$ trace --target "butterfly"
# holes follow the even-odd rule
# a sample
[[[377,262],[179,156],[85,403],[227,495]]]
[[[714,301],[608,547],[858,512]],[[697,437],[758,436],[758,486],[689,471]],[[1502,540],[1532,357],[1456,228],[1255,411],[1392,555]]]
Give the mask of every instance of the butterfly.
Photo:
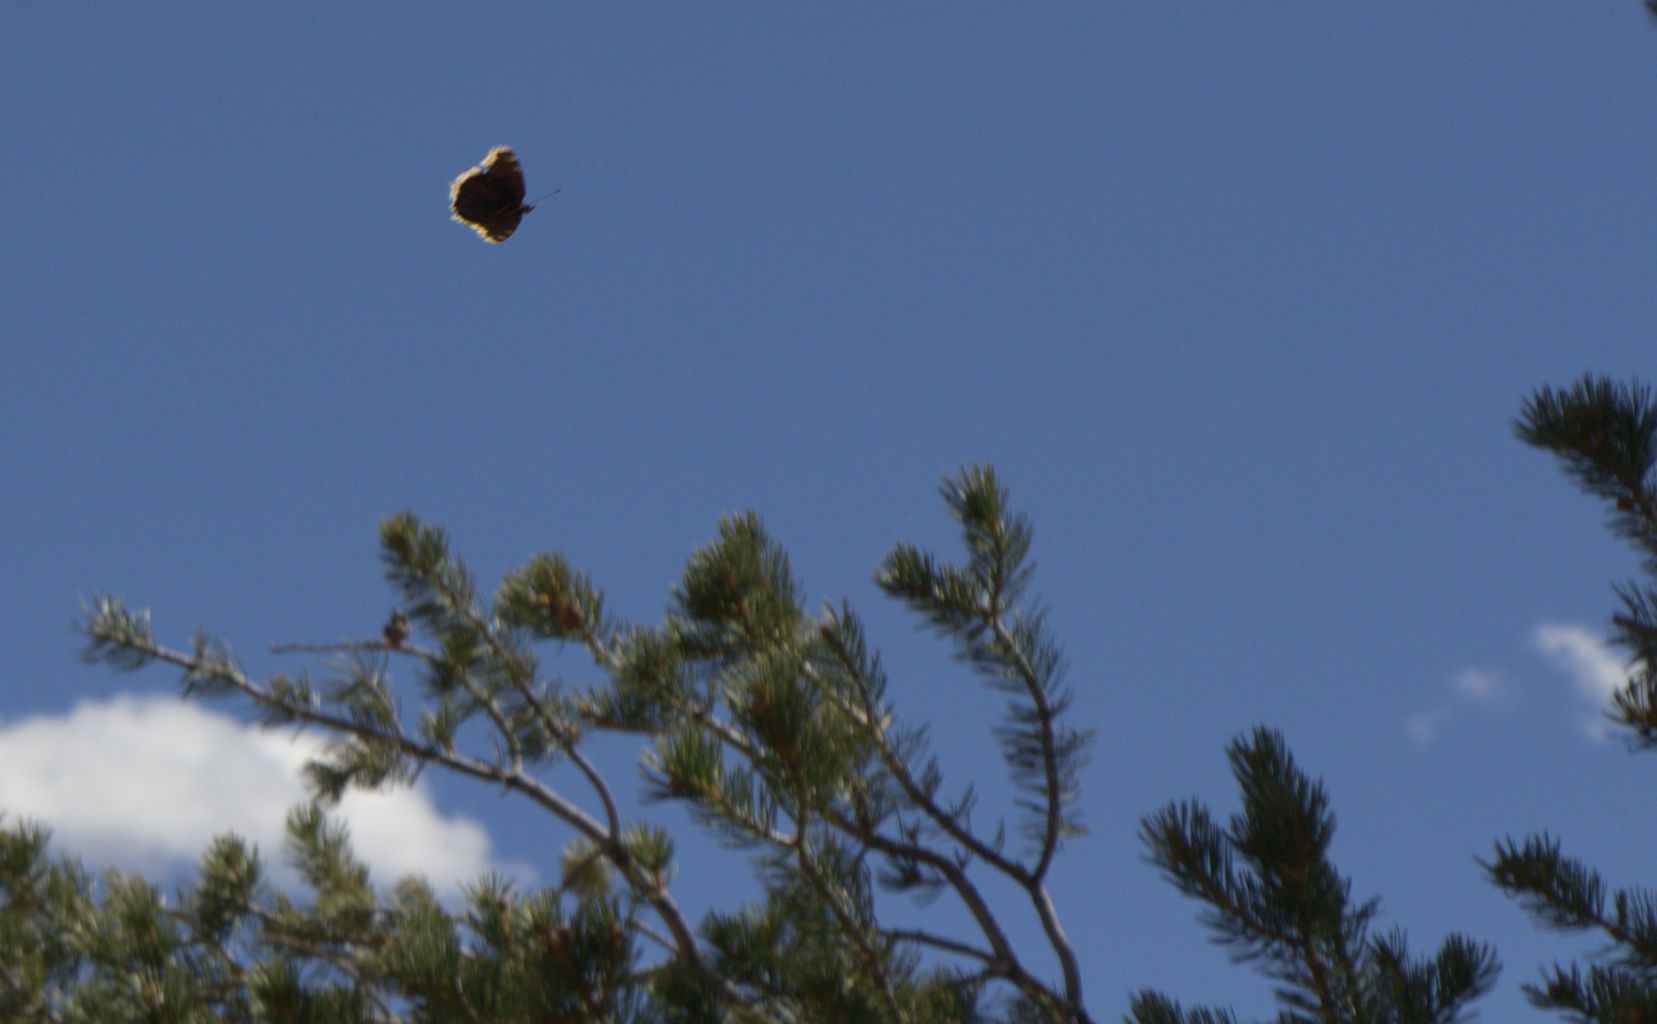
[[[499,243],[512,235],[524,215],[535,208],[524,202],[525,184],[521,167],[511,147],[497,146],[488,152],[480,167],[475,167],[458,176],[450,186],[452,219],[470,227],[489,243]]]

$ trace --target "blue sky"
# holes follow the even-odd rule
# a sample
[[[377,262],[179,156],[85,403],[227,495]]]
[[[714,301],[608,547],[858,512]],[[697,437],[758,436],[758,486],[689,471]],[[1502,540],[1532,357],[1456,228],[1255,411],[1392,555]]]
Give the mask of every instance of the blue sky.
[[[1591,726],[1619,666],[1601,648],[1613,583],[1636,570],[1592,503],[1510,433],[1527,392],[1592,371],[1650,378],[1657,36],[1639,5],[1386,4],[844,5],[10,5],[0,16],[1,149],[13,180],[0,256],[8,372],[0,376],[0,507],[8,580],[0,590],[0,805],[54,821],[66,848],[162,874],[224,826],[270,841],[303,750],[178,704],[166,672],[120,677],[76,662],[76,600],[103,589],[152,609],[162,637],[181,645],[198,624],[229,639],[255,671],[294,666],[265,652],[272,643],[371,635],[391,606],[374,549],[377,519],[406,508],[445,526],[484,581],[551,547],[591,572],[619,613],[654,621],[686,558],[727,511],[759,510],[814,600],[851,598],[886,655],[900,708],[930,723],[954,779],[978,777],[996,705],[870,584],[873,567],[898,539],[956,550],[935,486],[961,464],[992,462],[1035,524],[1038,589],[1068,656],[1077,723],[1099,729],[1083,801],[1092,833],[1067,847],[1053,883],[1099,1020],[1116,1017],[1139,986],[1261,1014],[1270,989],[1207,944],[1188,905],[1139,860],[1136,821],[1174,797],[1235,807],[1222,746],[1255,723],[1275,725],[1335,797],[1338,863],[1422,949],[1457,929],[1498,944],[1506,968],[1486,1019],[1536,1019],[1517,986],[1583,945],[1539,932],[1476,871],[1496,838],[1548,828],[1622,884],[1649,881],[1651,761]],[[438,780],[352,819],[383,872],[413,849],[450,885],[489,865],[546,876],[563,835],[490,792]],[[500,143],[516,147],[533,195],[561,187],[504,246],[489,246],[447,219],[447,182]],[[693,907],[733,901],[731,854],[689,844],[677,889]],[[627,785],[631,750],[604,751]]]

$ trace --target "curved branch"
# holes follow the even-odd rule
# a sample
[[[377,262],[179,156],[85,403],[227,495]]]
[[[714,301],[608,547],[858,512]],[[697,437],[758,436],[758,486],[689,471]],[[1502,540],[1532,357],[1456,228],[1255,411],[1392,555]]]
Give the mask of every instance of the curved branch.
[[[260,685],[233,666],[225,666],[214,674],[258,705],[281,713],[286,718],[319,726],[366,741],[390,745],[402,753],[423,762],[437,764],[466,777],[491,782],[521,794],[573,828],[600,849],[669,927],[679,959],[698,971],[709,971],[700,953],[692,928],[674,899],[652,880],[639,877],[630,855],[616,838],[588,813],[540,781],[522,772],[399,735],[387,735],[341,717],[306,706],[297,706],[277,701]],[[140,648],[148,656],[191,673],[201,670],[203,663],[193,657],[156,643]]]

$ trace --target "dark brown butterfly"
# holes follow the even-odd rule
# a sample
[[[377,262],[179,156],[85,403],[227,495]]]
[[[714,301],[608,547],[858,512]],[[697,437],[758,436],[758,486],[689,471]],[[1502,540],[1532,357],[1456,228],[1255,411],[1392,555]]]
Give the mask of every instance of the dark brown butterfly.
[[[500,146],[490,149],[480,167],[473,168],[457,177],[451,184],[452,219],[470,227],[489,243],[499,243],[512,235],[524,215],[535,208],[524,202],[525,184],[521,166],[511,148]]]

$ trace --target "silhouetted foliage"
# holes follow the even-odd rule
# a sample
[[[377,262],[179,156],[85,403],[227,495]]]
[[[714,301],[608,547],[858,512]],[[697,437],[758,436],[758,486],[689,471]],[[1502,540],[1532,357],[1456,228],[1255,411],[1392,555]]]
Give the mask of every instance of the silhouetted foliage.
[[[1648,387],[1588,375],[1565,389],[1539,388],[1524,404],[1514,430],[1524,442],[1553,453],[1582,489],[1606,502],[1610,528],[1639,551],[1644,577],[1616,588],[1623,610],[1612,617],[1613,640],[1631,654],[1629,680],[1613,696],[1610,716],[1640,752],[1657,747],[1657,499],[1652,467],[1657,460],[1657,406]],[[1642,888],[1612,889],[1594,869],[1563,853],[1560,839],[1547,834],[1500,841],[1485,868],[1490,879],[1520,902],[1541,925],[1560,931],[1597,933],[1608,946],[1588,965],[1555,966],[1526,991],[1533,1004],[1561,1011],[1569,1020],[1610,1024],[1639,1024],[1657,1019],[1657,894]]]

